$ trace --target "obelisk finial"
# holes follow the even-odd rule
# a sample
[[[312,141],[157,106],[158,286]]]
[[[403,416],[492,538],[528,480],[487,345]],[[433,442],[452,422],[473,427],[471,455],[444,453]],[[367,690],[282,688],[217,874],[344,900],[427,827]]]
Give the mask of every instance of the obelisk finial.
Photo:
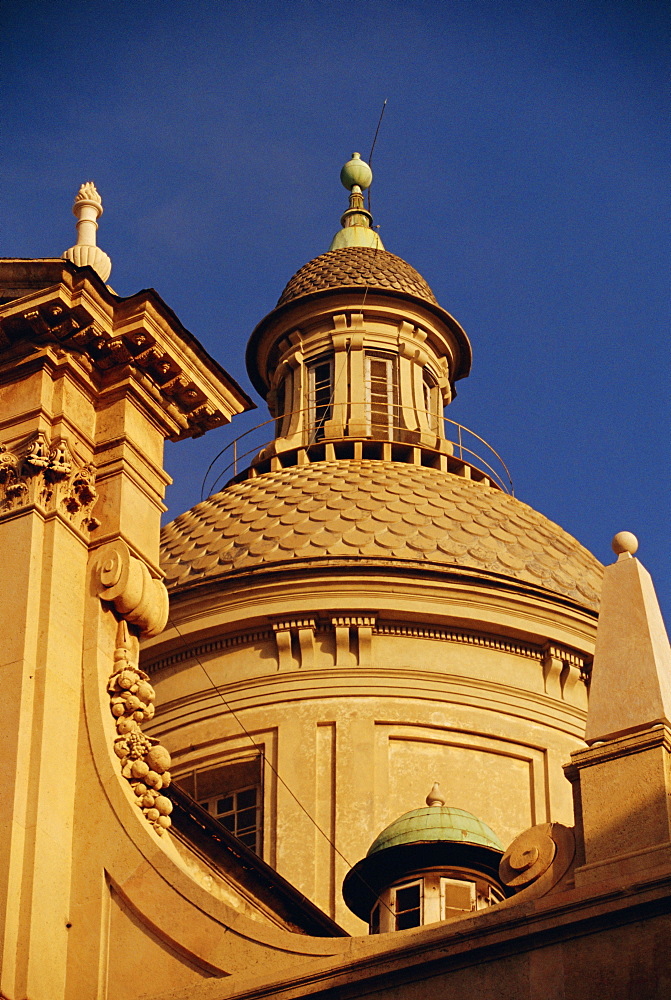
[[[73,205],[73,213],[77,219],[77,241],[75,245],[67,250],[62,254],[63,258],[69,260],[77,266],[91,266],[98,274],[103,281],[107,281],[111,271],[111,261],[108,255],[96,245],[96,233],[98,226],[97,220],[103,211],[102,201],[93,182],[89,181],[82,184],[75,198]]]

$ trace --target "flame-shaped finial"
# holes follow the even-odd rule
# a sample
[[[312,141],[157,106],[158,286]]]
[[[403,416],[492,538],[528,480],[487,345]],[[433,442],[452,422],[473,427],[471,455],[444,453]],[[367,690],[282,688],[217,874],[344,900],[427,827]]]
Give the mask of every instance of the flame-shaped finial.
[[[102,200],[93,182],[89,181],[82,184],[74,200],[73,207],[73,213],[77,219],[77,243],[62,254],[63,258],[69,260],[77,266],[90,266],[96,271],[103,281],[107,281],[111,271],[111,261],[108,255],[96,245],[96,233],[98,226],[97,220],[103,212]]]
[[[434,782],[430,791],[426,798],[426,803],[428,807],[437,806],[445,806],[445,800],[441,792],[439,782]]]
[[[103,213],[102,200],[93,182],[89,181],[82,184],[75,198],[73,206],[73,214],[78,215],[78,210],[81,203],[87,201],[91,203],[99,208],[99,215]]]
[[[354,152],[351,159],[343,166],[339,177],[344,187],[350,191],[349,206],[341,218],[342,229],[333,237],[329,250],[339,249],[352,246],[384,249],[382,242],[376,230],[372,228],[372,215],[365,209],[363,191],[371,185],[373,176],[371,168],[360,156],[359,152]]]

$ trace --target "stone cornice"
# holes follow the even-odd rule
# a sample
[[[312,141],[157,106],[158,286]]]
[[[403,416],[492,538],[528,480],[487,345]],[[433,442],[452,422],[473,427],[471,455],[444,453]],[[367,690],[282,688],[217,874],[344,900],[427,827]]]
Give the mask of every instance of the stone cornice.
[[[321,619],[311,616],[273,622],[269,627],[258,627],[221,636],[196,643],[184,643],[181,648],[142,664],[149,674],[154,674],[166,667],[205,655],[258,642],[271,640],[277,632],[290,627],[310,627],[319,635],[337,626],[365,625],[372,626],[372,635],[394,635],[471,645],[498,650],[542,662],[550,648],[553,656],[580,671],[582,680],[587,680],[591,667],[591,657],[570,648],[554,643],[548,646],[472,630],[398,621],[376,621],[372,616],[362,616],[360,612],[351,611]]]
[[[173,440],[198,435],[211,428],[228,422],[233,415],[254,407],[249,397],[200,346],[153,290],[145,290],[123,299],[110,292],[89,267],[79,268],[60,261],[60,281],[45,288],[33,288],[29,293],[0,306],[0,367],[4,356],[15,365],[17,355],[41,345],[52,344],[87,359],[92,377],[100,391],[109,390],[129,379],[140,382],[160,406],[168,437]],[[0,294],[9,290],[5,285],[20,282],[22,265],[27,272],[32,262],[0,262]],[[55,278],[57,268],[53,265],[41,278]],[[31,284],[27,274],[23,285]]]

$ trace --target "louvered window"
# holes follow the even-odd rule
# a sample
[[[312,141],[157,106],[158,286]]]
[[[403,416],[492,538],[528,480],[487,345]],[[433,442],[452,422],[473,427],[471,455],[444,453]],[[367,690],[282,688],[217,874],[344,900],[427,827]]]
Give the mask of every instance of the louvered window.
[[[324,424],[331,419],[333,384],[333,362],[331,358],[323,358],[308,366],[308,399],[309,421],[311,440],[318,440],[324,437]]]
[[[372,435],[386,436],[395,424],[396,396],[395,359],[383,355],[367,354],[365,360],[366,398],[366,419]]]
[[[476,884],[473,882],[447,878],[441,878],[440,885],[442,918],[443,919],[476,909]]]

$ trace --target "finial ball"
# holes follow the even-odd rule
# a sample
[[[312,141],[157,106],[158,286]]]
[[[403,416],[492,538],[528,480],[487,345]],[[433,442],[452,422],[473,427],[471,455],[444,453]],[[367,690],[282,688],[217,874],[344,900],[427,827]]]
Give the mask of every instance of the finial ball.
[[[612,538],[612,550],[618,555],[625,553],[632,555],[637,551],[639,545],[638,540],[634,534],[628,531],[620,531]]]
[[[362,190],[367,189],[371,184],[373,177],[372,171],[368,164],[362,160],[359,152],[354,152],[351,159],[343,166],[340,175],[340,180],[344,187],[351,191],[356,185]]]

